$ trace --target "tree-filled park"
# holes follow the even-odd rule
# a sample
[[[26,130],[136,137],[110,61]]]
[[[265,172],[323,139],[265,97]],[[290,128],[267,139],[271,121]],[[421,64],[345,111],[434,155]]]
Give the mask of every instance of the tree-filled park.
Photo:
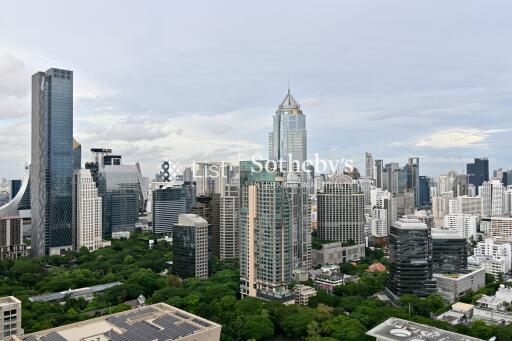
[[[356,341],[373,339],[365,335],[368,330],[392,316],[415,321],[485,339],[495,336],[500,340],[512,340],[512,326],[490,326],[480,322],[455,326],[433,319],[431,312],[440,313],[448,308],[439,296],[433,295],[423,299],[412,296],[403,296],[397,306],[379,300],[374,296],[385,287],[387,273],[370,273],[365,270],[375,261],[386,263],[381,250],[368,250],[367,257],[356,265],[345,263],[340,266],[343,272],[357,277],[358,281],[337,287],[332,295],[320,290],[317,296],[311,299],[308,307],[294,305],[286,306],[280,303],[251,299],[241,300],[238,292],[239,278],[238,264],[237,260],[214,261],[212,276],[206,280],[191,278],[182,280],[166,272],[166,262],[172,260],[172,246],[164,241],[149,248],[147,240],[152,236],[136,234],[129,240],[112,240],[112,246],[90,252],[84,249],[61,256],[4,260],[0,262],[0,296],[13,295],[23,301],[22,324],[24,331],[28,333],[131,308],[130,302],[144,294],[148,303],[164,302],[222,324],[222,340],[267,340],[271,341],[296,340],[318,341],[339,340]],[[68,298],[62,303],[29,302],[30,296],[106,283],[120,281],[123,285],[108,289],[89,302],[82,298],[78,299]],[[491,277],[487,277],[486,294],[496,290],[498,283]],[[476,293],[465,300],[474,301]]]

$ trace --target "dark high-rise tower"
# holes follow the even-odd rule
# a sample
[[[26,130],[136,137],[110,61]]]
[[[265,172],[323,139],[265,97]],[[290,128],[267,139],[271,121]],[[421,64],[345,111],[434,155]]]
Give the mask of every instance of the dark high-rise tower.
[[[467,248],[468,244],[466,238],[454,231],[450,230],[433,229],[431,230],[433,250],[433,271],[436,273],[460,273],[467,270],[467,255],[468,257]]]
[[[407,188],[414,191],[414,204],[416,208],[418,208],[420,199],[419,184],[419,157],[412,157],[408,159],[407,168],[408,172],[407,173]]]
[[[489,163],[487,158],[475,158],[474,163],[468,163],[467,166],[468,183],[474,185],[476,189],[478,195],[478,187],[482,185],[484,182],[489,180]]]
[[[426,224],[417,219],[409,219],[403,218],[391,225],[389,237],[389,250],[390,272],[388,283],[388,289],[396,295],[399,296],[403,294],[414,294],[423,297],[436,292],[436,285],[433,279],[432,242],[430,230]]]
[[[72,198],[73,152],[73,72],[52,68],[45,72],[38,72],[32,76],[32,140],[31,171],[32,245],[33,254],[37,256],[60,253],[64,250],[71,248],[72,240]]]
[[[430,192],[430,179],[426,176],[419,176],[419,206],[423,208],[424,207],[430,207],[431,205]]]

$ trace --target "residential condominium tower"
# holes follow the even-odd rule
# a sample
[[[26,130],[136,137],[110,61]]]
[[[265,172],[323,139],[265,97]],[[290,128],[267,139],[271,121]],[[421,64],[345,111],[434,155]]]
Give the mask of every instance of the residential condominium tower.
[[[73,71],[52,68],[45,72],[38,72],[32,76],[32,102],[31,181],[32,237],[32,253],[36,256],[59,254],[72,248],[72,188],[73,166]]]
[[[248,161],[242,161],[240,165],[240,289],[242,297],[248,296],[280,300],[284,299],[291,294],[288,290],[288,285],[292,282],[293,258],[292,205],[286,187],[286,182],[282,172],[274,171],[260,170]]]
[[[478,189],[480,196],[482,199],[482,216],[487,217],[500,216],[504,214],[506,210],[504,204],[506,197],[506,190],[502,183],[497,179],[493,179],[484,182]]]
[[[220,259],[233,258],[238,258],[239,252],[239,191],[240,187],[239,180],[239,176],[237,173],[225,186],[224,191],[220,199]]]

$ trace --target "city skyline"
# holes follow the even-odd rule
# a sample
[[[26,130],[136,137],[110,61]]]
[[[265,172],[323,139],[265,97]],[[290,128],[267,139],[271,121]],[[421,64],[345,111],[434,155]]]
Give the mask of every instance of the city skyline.
[[[510,55],[505,26],[510,4],[475,2],[474,6],[464,7],[465,16],[458,16],[464,2],[452,2],[440,8],[396,1],[384,4],[360,5],[331,3],[331,7],[309,7],[307,3],[251,4],[204,4],[195,15],[207,24],[195,28],[179,16],[192,11],[193,4],[183,4],[167,17],[153,9],[128,6],[114,28],[108,20],[116,6],[109,3],[98,13],[99,3],[80,5],[71,13],[64,4],[61,8],[33,3],[10,8],[8,3],[0,16],[0,142],[4,147],[0,153],[1,178],[21,178],[24,163],[30,161],[30,75],[41,69],[56,67],[73,70],[75,74],[75,136],[84,148],[84,160],[90,160],[89,148],[108,147],[123,155],[129,165],[140,161],[145,176],[153,177],[162,159],[207,161],[249,158],[257,153],[267,157],[268,132],[272,127],[271,117],[286,94],[287,80],[291,77],[291,91],[308,117],[308,155],[318,153],[329,159],[353,159],[360,171],[364,171],[364,152],[370,151],[376,159],[403,164],[411,155],[421,158],[420,174],[435,176],[453,169],[459,172],[476,157],[489,157],[490,169],[510,168],[512,158],[506,154],[506,139],[512,126],[506,111],[512,79],[505,71],[509,65],[503,56]],[[63,33],[59,26],[43,25],[42,18],[50,12],[60,14],[62,22],[73,26],[73,34]],[[252,16],[259,18],[268,14],[268,27],[248,28]],[[307,22],[311,25],[279,25],[279,19],[284,11],[297,22]],[[54,36],[43,45],[29,32],[37,28],[43,36]],[[135,30],[132,22],[148,23],[152,17],[152,30]],[[96,25],[90,30],[85,17],[95,13]],[[376,23],[371,28],[364,24],[368,19]],[[64,40],[70,49],[58,49]],[[34,7],[24,12],[23,6]],[[416,19],[420,22],[409,30]]]

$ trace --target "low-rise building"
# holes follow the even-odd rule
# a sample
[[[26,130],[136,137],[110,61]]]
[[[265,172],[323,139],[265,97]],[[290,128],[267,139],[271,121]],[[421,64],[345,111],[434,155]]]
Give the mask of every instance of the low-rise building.
[[[461,324],[466,323],[472,318],[473,314],[474,305],[459,302],[453,304],[450,310],[438,316],[437,319],[440,320],[445,321],[453,325]]]
[[[447,340],[452,341],[483,341],[483,340],[473,337],[460,334],[445,330],[422,324],[393,317],[383,322],[366,333],[368,335],[376,338],[377,341],[403,341],[426,340],[425,336],[428,335],[428,340],[435,341]]]
[[[485,268],[481,268],[465,274],[434,274],[433,276],[436,281],[437,291],[443,298],[446,302],[451,303],[456,302],[468,292],[471,291],[475,292],[485,286]]]
[[[309,275],[307,271],[299,269],[295,269],[292,273],[293,279],[296,282],[304,282],[308,280],[309,279]]]
[[[53,340],[66,341],[99,340],[103,341],[112,340],[155,340],[168,341],[172,340],[187,341],[220,341],[221,325],[215,323],[164,303],[155,304],[118,313],[62,326],[37,332],[20,337],[15,337],[14,341],[42,341]]]
[[[329,264],[338,264],[344,262],[357,261],[365,257],[365,244],[360,244],[345,246],[342,245],[342,242],[335,242],[331,243],[322,244],[321,250],[313,249],[312,248],[311,253],[312,265],[315,266]]]
[[[112,282],[110,283],[102,284],[89,287],[75,289],[71,289],[64,291],[60,292],[52,293],[29,297],[29,302],[45,302],[62,301],[69,297],[70,298],[78,298],[82,297],[88,300],[92,300],[95,294],[100,293],[110,288],[121,285],[123,284],[120,282]]]
[[[345,275],[340,272],[338,265],[330,265],[324,266],[318,270],[311,270],[310,275],[317,289],[322,289],[328,292],[328,293],[332,293],[335,287],[339,286],[344,285],[346,281],[350,276]]]
[[[21,301],[13,296],[9,296],[0,298],[0,317],[2,322],[0,325],[0,340],[8,340],[16,336],[20,336],[22,334],[21,321],[22,316],[21,305]]]
[[[512,302],[512,288],[506,288],[502,284],[494,296],[483,295],[477,302],[477,304],[474,308],[473,313],[474,320],[481,320],[492,323],[501,324],[509,324],[512,320],[512,312],[509,307]]]
[[[306,306],[308,305],[309,301],[310,298],[316,296],[317,292],[315,288],[309,286],[303,285],[299,285],[295,286],[295,304]]]
[[[129,231],[115,231],[111,233],[111,238],[114,239],[129,239],[131,235],[131,232]]]

